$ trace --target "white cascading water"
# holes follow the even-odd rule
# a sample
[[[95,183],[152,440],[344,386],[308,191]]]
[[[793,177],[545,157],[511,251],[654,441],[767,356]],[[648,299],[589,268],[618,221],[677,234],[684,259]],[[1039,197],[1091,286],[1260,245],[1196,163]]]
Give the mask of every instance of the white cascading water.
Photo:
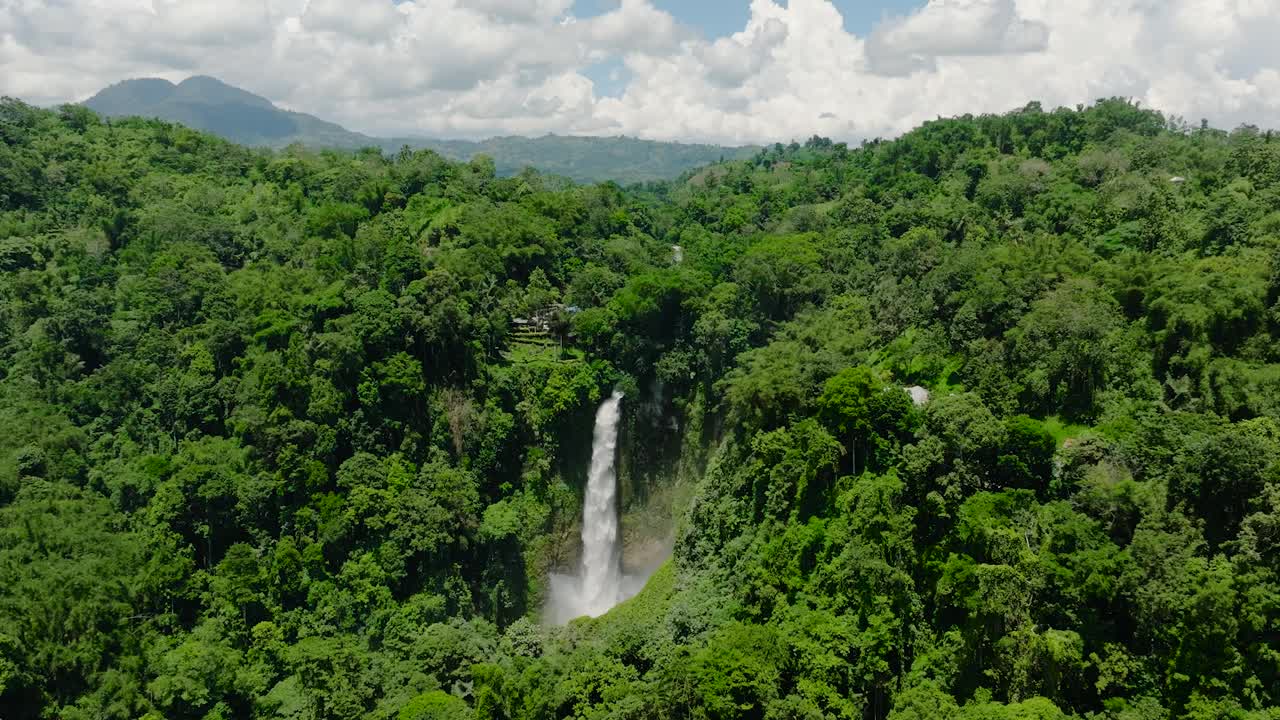
[[[623,393],[616,391],[598,409],[595,420],[591,463],[584,501],[581,536],[583,548],[577,575],[554,573],[549,574],[550,592],[545,610],[547,621],[560,624],[584,615],[597,617],[637,592],[642,585],[644,578],[625,575],[622,570],[617,494],[616,458],[618,429]]]
[[[620,407],[623,394],[615,390],[611,397],[600,406],[596,415],[593,438],[593,446],[589,478],[585,495],[581,537],[583,544],[579,609],[583,614],[597,616],[609,610],[619,601],[622,577],[619,547],[619,524],[617,510],[617,482],[615,464]]]

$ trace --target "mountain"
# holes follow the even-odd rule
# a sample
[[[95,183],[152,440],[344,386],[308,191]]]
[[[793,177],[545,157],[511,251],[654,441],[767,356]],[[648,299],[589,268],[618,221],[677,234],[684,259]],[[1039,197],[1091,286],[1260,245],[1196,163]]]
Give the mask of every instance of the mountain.
[[[195,76],[176,84],[163,79],[130,79],[105,88],[82,104],[106,117],[144,116],[158,118],[215,134],[243,145],[279,148],[295,143],[320,148],[353,149],[374,146],[393,153],[406,145],[416,149],[431,149],[451,159],[466,161],[481,153],[493,158],[499,175],[512,175],[527,167],[585,182],[612,180],[625,183],[671,179],[690,169],[725,159],[742,159],[753,154],[758,148],[660,142],[623,137],[574,137],[550,135],[538,138],[500,137],[478,142],[419,138],[379,138],[355,132],[316,117],[279,108],[267,99],[208,76]]]
[[[115,84],[101,91],[82,104],[107,117],[141,116],[158,118],[216,134],[236,143],[255,146],[283,147],[296,142],[320,147],[355,148],[381,144],[377,139],[351,131],[313,116],[279,109],[267,99],[206,76],[195,76],[177,84],[161,79],[134,79]]]

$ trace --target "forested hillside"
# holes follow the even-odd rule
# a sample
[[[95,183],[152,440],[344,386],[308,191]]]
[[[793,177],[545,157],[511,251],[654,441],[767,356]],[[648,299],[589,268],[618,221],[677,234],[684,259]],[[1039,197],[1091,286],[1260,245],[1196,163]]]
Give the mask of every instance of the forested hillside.
[[[482,153],[493,159],[498,176],[513,176],[528,167],[581,182],[611,182],[628,183],[669,180],[689,170],[716,161],[744,159],[755,152],[756,148],[651,141],[624,137],[584,137],[547,135],[540,137],[496,137],[481,141],[375,137],[352,131],[314,116],[277,108],[270,100],[206,76],[193,76],[175,85],[164,79],[133,79],[111,85],[85,101],[84,105],[107,118],[144,117],[179,123],[244,145],[281,149],[296,143],[315,150],[332,149],[358,150],[372,146],[394,154],[404,147],[433,150],[448,158],[468,162]]]
[[[380,146],[389,149],[408,143],[411,147],[433,150],[450,159],[468,162],[483,154],[493,158],[498,176],[509,176],[531,167],[545,174],[563,176],[579,182],[599,182],[610,181],[626,184],[671,180],[688,171],[710,163],[750,158],[760,148],[657,141],[626,137],[590,137],[545,135],[540,137],[497,137],[479,141],[420,139],[380,141]]]
[[[1254,129],[1187,128],[1124,102],[935,121],[897,140],[850,148],[817,138],[697,172],[669,185],[568,187],[530,172],[502,180],[484,160],[460,165],[428,151],[397,154],[251,150],[160,121],[102,122],[84,107],[45,112],[8,99],[0,105],[0,718],[37,718],[432,718],[500,720],[568,718],[1219,719],[1280,718],[1280,140]],[[625,389],[622,462],[629,515],[669,502],[677,532],[674,555],[639,595],[601,618],[555,627],[539,623],[548,570],[572,563],[593,410],[615,385]],[[511,321],[555,309],[545,338],[513,335]],[[918,384],[933,394],[918,408],[903,388]]]

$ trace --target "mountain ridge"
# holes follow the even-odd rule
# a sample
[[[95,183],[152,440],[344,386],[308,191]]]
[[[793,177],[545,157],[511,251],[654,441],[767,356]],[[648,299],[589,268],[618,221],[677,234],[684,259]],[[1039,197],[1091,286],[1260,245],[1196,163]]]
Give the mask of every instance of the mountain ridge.
[[[656,141],[623,136],[605,137],[549,134],[537,137],[499,136],[477,141],[418,137],[379,137],[357,132],[315,116],[280,108],[268,99],[210,76],[195,75],[177,83],[158,78],[131,78],[106,87],[80,104],[106,117],[152,117],[209,132],[242,145],[279,148],[296,143],[318,148],[341,149],[377,148],[393,153],[405,146],[415,149],[429,149],[453,160],[468,161],[480,154],[492,156],[498,174],[510,176],[528,167],[582,182],[615,181],[625,183],[671,179],[691,169],[725,159],[743,159],[759,150],[753,146],[736,147]]]

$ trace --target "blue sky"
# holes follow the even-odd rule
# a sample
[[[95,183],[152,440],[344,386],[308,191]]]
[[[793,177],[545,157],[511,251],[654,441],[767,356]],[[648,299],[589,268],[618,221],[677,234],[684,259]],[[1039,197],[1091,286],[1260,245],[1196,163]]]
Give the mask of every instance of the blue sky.
[[[669,13],[685,24],[696,29],[708,40],[742,31],[749,18],[749,0],[653,0],[653,5]],[[844,30],[864,38],[877,23],[886,17],[905,15],[925,5],[925,0],[831,0],[844,18]],[[624,90],[629,76],[620,58],[613,59],[586,69],[583,73],[595,83],[597,93],[602,96],[617,96]],[[573,12],[580,17],[589,17],[601,14],[617,7],[620,0],[576,0]]]
[[[688,25],[698,28],[708,38],[718,37],[742,30],[749,16],[749,0],[653,0],[655,6],[668,12]],[[833,0],[833,4],[839,9],[845,20],[845,29],[857,35],[866,35],[875,23],[886,15],[903,15],[926,4],[923,0]],[[584,17],[601,13],[617,6],[619,0],[577,0],[574,13]]]
[[[1127,96],[1163,112],[1228,128],[1244,123],[1277,128],[1280,117],[1280,0],[271,0],[0,0],[0,93],[45,106],[82,99],[125,78],[211,75],[286,106],[374,135],[480,138],[498,135],[625,135],[656,139],[734,144],[802,140],[816,134],[844,141],[894,136],[939,116],[1006,111],[1034,102],[1072,107],[1104,97]],[[48,28],[77,28],[74,34],[48,32]],[[750,25],[752,34],[729,38]]]

